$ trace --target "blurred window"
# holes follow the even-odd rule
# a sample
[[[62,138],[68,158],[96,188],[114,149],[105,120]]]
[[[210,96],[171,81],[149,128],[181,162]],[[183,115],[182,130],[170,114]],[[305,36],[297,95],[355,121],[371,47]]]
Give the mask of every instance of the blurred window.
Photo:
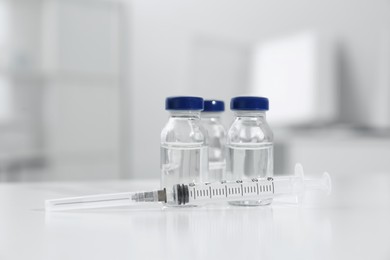
[[[12,116],[12,91],[10,81],[5,78],[0,76],[0,123],[6,122],[10,120]]]

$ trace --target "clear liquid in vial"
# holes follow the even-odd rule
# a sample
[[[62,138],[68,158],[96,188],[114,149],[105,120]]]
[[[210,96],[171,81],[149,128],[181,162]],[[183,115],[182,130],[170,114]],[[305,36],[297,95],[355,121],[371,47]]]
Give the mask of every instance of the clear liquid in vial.
[[[257,178],[262,178],[269,177],[273,176],[273,147],[272,143],[251,144],[245,143],[247,144],[229,145],[228,150],[229,163],[228,166],[228,179],[233,181],[237,180]],[[268,200],[248,201],[242,201],[230,202],[230,204],[247,206],[266,205],[270,204],[273,200],[267,199]]]
[[[225,180],[225,172],[226,164],[225,160],[221,161],[209,161],[209,167],[208,178],[208,182],[214,182],[221,181]]]
[[[207,146],[201,145],[184,145],[182,146],[162,146],[161,149],[161,188],[171,189],[175,184],[198,183],[207,179],[208,169],[208,153]]]

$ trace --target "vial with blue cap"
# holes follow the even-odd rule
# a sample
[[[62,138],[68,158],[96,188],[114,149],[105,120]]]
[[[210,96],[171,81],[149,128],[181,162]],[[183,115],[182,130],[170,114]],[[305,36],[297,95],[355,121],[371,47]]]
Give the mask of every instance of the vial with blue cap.
[[[227,173],[228,180],[239,180],[257,178],[265,178],[273,176],[273,134],[266,120],[266,113],[269,109],[269,103],[268,99],[264,97],[246,96],[236,97],[231,99],[230,107],[235,114],[235,119],[228,131],[227,137],[228,157],[229,159]],[[262,200],[251,200],[230,202],[232,204],[246,206],[267,205],[271,203],[273,199],[266,199]]]
[[[201,114],[202,125],[208,134],[208,154],[209,158],[208,163],[209,167],[208,172],[208,181],[210,182],[226,180],[225,172],[226,168],[226,132],[221,120],[221,117],[225,109],[224,101],[220,100],[204,100],[204,109]]]
[[[200,116],[201,112],[204,108],[204,100],[200,97],[186,96],[166,97],[165,109],[171,113],[168,121],[161,133],[161,159],[160,163],[161,173],[161,188],[169,188],[178,183],[196,183],[208,181],[208,154],[207,133],[202,126]]]

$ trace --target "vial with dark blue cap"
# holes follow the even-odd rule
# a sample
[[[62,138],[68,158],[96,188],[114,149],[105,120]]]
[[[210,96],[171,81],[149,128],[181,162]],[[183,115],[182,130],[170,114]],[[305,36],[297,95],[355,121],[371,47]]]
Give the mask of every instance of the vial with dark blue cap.
[[[230,108],[235,114],[235,119],[230,128],[227,135],[228,159],[227,174],[228,180],[234,180],[273,177],[273,134],[266,120],[266,113],[269,109],[269,103],[268,99],[264,97],[246,96],[231,98]],[[244,206],[267,205],[271,203],[273,199],[264,199],[266,200],[246,201],[241,201],[231,202],[231,204]]]
[[[201,114],[201,119],[203,127],[207,131],[208,135],[208,154],[209,158],[208,162],[209,166],[208,173],[208,181],[210,182],[226,180],[225,172],[226,168],[226,132],[224,127],[221,121],[221,116],[225,109],[224,101],[218,100],[204,100],[204,109]]]
[[[195,183],[207,181],[208,176],[208,158],[207,133],[201,125],[200,114],[204,107],[204,100],[200,97],[186,96],[166,97],[165,108],[170,114],[169,120],[161,132],[161,158],[160,162],[161,174],[161,188],[170,188],[179,183]]]

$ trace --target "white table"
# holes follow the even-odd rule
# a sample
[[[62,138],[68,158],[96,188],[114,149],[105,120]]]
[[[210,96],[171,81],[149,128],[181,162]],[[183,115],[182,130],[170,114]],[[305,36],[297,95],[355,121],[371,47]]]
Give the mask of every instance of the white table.
[[[89,194],[148,189],[158,187],[157,181],[122,181],[63,183],[0,184],[0,259],[136,259],[390,259],[390,174],[368,174],[365,183],[363,176],[348,175],[354,178],[348,187],[346,182],[348,174],[342,177],[333,176],[333,194],[317,206],[310,203],[303,206],[291,205],[276,201],[272,207],[253,207],[249,208],[224,206],[203,208],[169,209],[162,210],[156,206],[137,210],[125,208],[44,214],[43,203],[45,199]]]

